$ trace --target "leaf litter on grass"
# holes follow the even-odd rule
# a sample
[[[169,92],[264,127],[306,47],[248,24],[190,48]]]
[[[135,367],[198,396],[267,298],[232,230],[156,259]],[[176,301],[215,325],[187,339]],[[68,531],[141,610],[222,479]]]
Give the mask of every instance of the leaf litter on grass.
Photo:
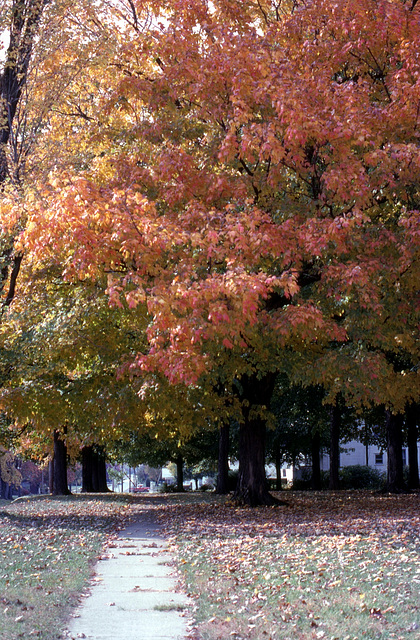
[[[127,502],[105,497],[71,496],[67,498],[46,497],[18,500],[0,508],[0,640],[12,640],[35,637],[45,640],[60,638],[62,625],[85,588],[91,575],[93,561],[101,554],[104,544],[123,522],[127,512]]]
[[[224,640],[229,637],[246,640],[363,640],[412,640],[420,638],[420,502],[418,494],[401,496],[379,495],[369,492],[305,493],[288,493],[289,508],[238,509],[218,501],[213,504],[167,504],[162,515],[167,531],[171,535],[185,579],[186,587],[195,600],[195,612],[198,636],[204,640]]]

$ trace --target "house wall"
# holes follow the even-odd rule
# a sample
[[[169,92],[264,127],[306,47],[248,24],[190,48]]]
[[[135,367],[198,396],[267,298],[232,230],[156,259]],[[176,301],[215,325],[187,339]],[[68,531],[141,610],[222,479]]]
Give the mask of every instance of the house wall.
[[[355,465],[366,465],[366,461],[369,466],[375,468],[382,472],[387,472],[387,455],[386,451],[382,451],[377,445],[370,445],[366,448],[364,445],[357,441],[352,441],[340,445],[341,452],[340,455],[340,467]],[[329,470],[329,455],[324,453],[321,458],[321,470]],[[403,461],[404,465],[408,463],[408,450],[405,446],[403,449]],[[420,443],[418,446],[418,458],[420,461]]]

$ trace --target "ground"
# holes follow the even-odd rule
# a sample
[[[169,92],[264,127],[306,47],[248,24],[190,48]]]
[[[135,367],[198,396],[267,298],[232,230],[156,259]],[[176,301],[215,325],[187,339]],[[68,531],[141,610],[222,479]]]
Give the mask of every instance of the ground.
[[[143,511],[152,511],[162,525],[175,553],[186,591],[194,598],[195,637],[201,640],[287,640],[389,640],[415,640],[420,636],[420,498],[418,494],[395,496],[362,492],[283,492],[289,506],[270,508],[237,508],[224,498],[209,494],[114,496],[81,496],[53,500],[49,498],[21,501],[0,507],[0,640],[34,636],[47,640],[58,638],[63,624],[63,601],[75,603],[90,574],[92,560],[112,538],[114,530]],[[68,572],[76,557],[80,565],[76,572]]]

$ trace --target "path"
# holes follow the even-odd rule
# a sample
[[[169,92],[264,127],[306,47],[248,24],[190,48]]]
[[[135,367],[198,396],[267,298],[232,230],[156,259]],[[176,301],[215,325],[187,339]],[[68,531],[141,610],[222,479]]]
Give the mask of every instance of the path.
[[[89,596],[84,600],[68,628],[67,637],[71,639],[85,638],[89,640],[181,640],[188,636],[187,618],[182,615],[182,609],[188,605],[188,597],[176,591],[177,578],[170,564],[172,557],[168,551],[167,543],[160,535],[158,526],[152,522],[141,519],[129,526],[120,533],[114,547],[110,548],[110,558],[99,562],[96,568],[97,573]]]

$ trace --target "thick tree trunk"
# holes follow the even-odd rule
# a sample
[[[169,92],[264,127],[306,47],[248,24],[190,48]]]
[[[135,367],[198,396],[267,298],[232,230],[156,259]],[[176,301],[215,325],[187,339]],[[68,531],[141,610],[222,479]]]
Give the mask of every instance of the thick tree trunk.
[[[330,432],[330,464],[329,485],[329,489],[334,490],[338,490],[340,486],[339,478],[340,456],[340,449],[339,444],[340,440],[341,412],[337,402],[331,407]]]
[[[403,477],[402,442],[402,436],[403,414],[392,414],[389,410],[386,413],[387,439],[387,451],[388,459],[387,480],[386,491],[393,493],[400,493],[406,490]]]
[[[405,418],[406,419],[408,454],[409,473],[408,482],[408,488],[411,490],[417,490],[420,488],[419,475],[418,447],[419,431],[418,427],[420,421],[419,417],[420,411],[420,405],[416,403],[413,403],[407,406]]]
[[[67,450],[66,445],[58,430],[54,430],[54,472],[53,476],[54,478],[53,495],[69,495],[70,493],[67,480]]]
[[[219,430],[218,466],[217,482],[216,487],[216,493],[220,495],[225,495],[229,493],[229,459],[230,437],[230,431],[229,424],[221,426]]]
[[[95,471],[94,478],[94,491],[104,493],[109,491],[107,484],[106,475],[106,456],[103,447],[97,446],[94,450],[94,467]]]
[[[177,476],[177,490],[178,492],[182,492],[184,491],[183,480],[184,476],[184,472],[183,468],[184,466],[184,462],[182,454],[178,453],[176,460]]]
[[[274,374],[270,374],[262,378],[243,376],[240,381],[242,389],[241,397],[244,402],[243,407],[243,420],[239,432],[239,468],[238,481],[234,496],[234,500],[239,504],[253,507],[278,505],[283,503],[272,496],[268,490],[265,469],[265,454],[266,422],[255,409],[262,406],[268,407],[271,399],[275,378]]]
[[[319,431],[315,431],[311,433],[311,447],[312,469],[312,490],[321,490],[321,478],[320,455],[320,435]]]
[[[82,492],[104,493],[109,491],[106,479],[106,457],[103,448],[95,445],[84,446],[82,450]]]

